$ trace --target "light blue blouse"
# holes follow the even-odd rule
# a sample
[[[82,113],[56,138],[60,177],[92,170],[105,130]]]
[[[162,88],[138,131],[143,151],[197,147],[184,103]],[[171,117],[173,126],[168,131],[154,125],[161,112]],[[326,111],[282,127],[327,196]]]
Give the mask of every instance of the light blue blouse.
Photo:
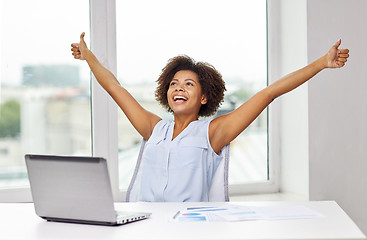
[[[140,186],[139,201],[172,201],[176,202],[193,201],[199,202],[209,200],[208,194],[213,176],[222,158],[221,154],[216,154],[209,143],[209,128],[210,120],[201,121],[199,120],[192,122],[172,141],[174,122],[161,120],[155,127],[151,136],[147,142],[142,157]]]

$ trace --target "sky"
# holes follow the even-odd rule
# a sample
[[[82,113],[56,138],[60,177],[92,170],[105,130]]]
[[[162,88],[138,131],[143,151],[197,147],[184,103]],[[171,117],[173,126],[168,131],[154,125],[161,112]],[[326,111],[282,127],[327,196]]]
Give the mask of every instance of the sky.
[[[15,85],[20,83],[22,75],[22,66],[29,64],[78,64],[87,71],[87,66],[80,61],[73,60],[70,49],[70,44],[79,40],[79,36],[82,31],[89,32],[89,0],[64,0],[60,1],[50,0],[0,0],[1,16],[1,26],[0,30],[1,34],[1,82]]]
[[[117,76],[119,80],[128,83],[154,82],[169,59],[180,54],[186,54],[197,60],[209,62],[221,72],[225,80],[238,78],[257,81],[266,79],[266,24],[265,1],[253,0],[188,0],[184,1],[168,0],[138,0],[130,1],[116,0],[117,36]],[[73,64],[81,66],[81,74],[83,79],[89,79],[89,72],[87,64],[73,59],[71,55],[70,46],[71,42],[78,42],[80,33],[86,31],[86,40],[89,44],[89,0],[0,0],[1,17],[0,40],[1,50],[0,68],[1,83],[15,85],[20,83],[22,75],[22,66],[37,64]]]
[[[253,78],[257,80],[266,78],[266,6],[265,1],[253,0],[198,0],[176,1],[168,0],[146,1],[139,0],[131,1],[117,1],[117,30],[118,76],[127,81],[139,81],[139,79],[156,79],[169,59],[180,54],[186,54],[197,60],[209,62],[219,70],[225,78]],[[145,71],[136,72],[136,66],[142,64]]]

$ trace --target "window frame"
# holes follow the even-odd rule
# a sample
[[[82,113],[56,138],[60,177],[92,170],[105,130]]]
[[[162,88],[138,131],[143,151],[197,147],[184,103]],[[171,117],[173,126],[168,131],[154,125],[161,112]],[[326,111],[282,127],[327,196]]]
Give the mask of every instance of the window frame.
[[[91,76],[92,147],[93,156],[103,157],[107,159],[108,163],[113,195],[116,202],[125,201],[126,191],[122,191],[119,187],[118,158],[118,146],[117,105],[98,83],[92,73]],[[94,53],[102,64],[117,76],[116,29],[116,0],[90,0],[90,27],[91,37],[90,48]],[[265,181],[253,183],[230,185],[229,190],[230,196],[243,195],[247,194],[272,193],[279,192],[280,145],[280,103],[274,102],[268,109],[268,173],[269,179]],[[267,22],[268,26],[267,33],[268,72],[267,75],[269,84],[279,77],[281,64],[277,60],[275,56],[280,55],[280,38],[278,35],[280,28],[280,5],[278,1],[267,1]],[[30,188],[0,189],[0,202],[32,202]]]

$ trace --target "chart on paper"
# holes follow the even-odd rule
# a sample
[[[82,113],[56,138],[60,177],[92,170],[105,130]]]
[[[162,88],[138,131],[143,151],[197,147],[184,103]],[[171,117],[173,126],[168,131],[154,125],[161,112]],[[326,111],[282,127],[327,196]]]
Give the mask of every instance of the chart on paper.
[[[173,214],[172,221],[179,222],[202,221],[206,222],[217,221],[240,221],[263,220],[280,220],[293,219],[316,218],[321,218],[325,216],[307,207],[302,205],[288,206],[268,206],[264,207],[258,206],[226,205],[221,207],[193,207],[184,209],[177,212]]]

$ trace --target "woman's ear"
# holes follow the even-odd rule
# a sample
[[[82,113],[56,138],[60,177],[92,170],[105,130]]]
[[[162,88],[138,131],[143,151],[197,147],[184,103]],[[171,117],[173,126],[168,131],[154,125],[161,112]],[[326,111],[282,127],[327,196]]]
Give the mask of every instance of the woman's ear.
[[[207,103],[207,97],[204,95],[202,95],[201,104],[203,105]]]

